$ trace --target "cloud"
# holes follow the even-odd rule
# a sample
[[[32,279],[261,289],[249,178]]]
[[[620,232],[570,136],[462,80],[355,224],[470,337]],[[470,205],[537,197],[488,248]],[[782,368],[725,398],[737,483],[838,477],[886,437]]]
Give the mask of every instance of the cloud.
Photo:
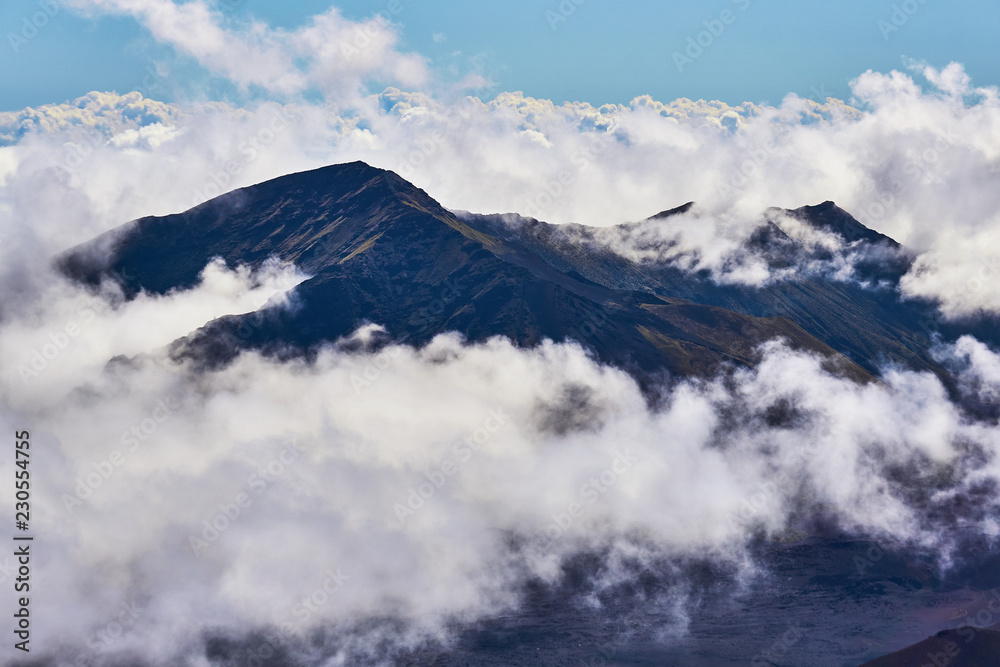
[[[281,93],[290,93],[304,88],[305,80],[294,66],[291,55],[281,43],[278,34],[259,23],[253,23],[238,33],[226,29],[221,25],[223,16],[201,0],[178,4],[169,0],[75,0],[68,6],[79,11],[90,13],[130,15],[150,31],[156,40],[171,45],[181,53],[192,57],[209,70],[226,77],[241,86],[254,85]]]
[[[888,280],[893,267],[903,266],[907,258],[906,251],[885,243],[874,244],[864,239],[850,240],[834,232],[813,226],[795,215],[780,209],[770,209],[755,217],[731,212],[709,213],[696,204],[666,215],[658,215],[646,220],[609,227],[585,227],[578,225],[565,225],[554,229],[554,235],[563,243],[612,251],[640,265],[678,268],[693,274],[708,274],[718,284],[761,287],[775,283],[818,277],[833,281],[854,282],[873,287]],[[506,224],[516,227],[525,223],[526,218],[509,214],[502,217]],[[881,275],[871,275],[872,266],[885,270]]]
[[[940,360],[953,366],[962,380],[962,390],[982,401],[995,404],[1000,397],[1000,359],[987,346],[970,336],[964,336],[957,341],[954,346],[945,347],[937,351],[937,355]]]
[[[778,538],[822,518],[859,535],[933,549],[945,563],[961,561],[963,532],[996,534],[997,425],[965,415],[934,376],[897,370],[864,387],[828,375],[817,359],[771,343],[760,367],[717,380],[681,382],[652,403],[622,371],[598,365],[574,344],[519,350],[503,339],[472,346],[445,335],[421,351],[395,345],[372,353],[328,349],[314,362],[280,362],[246,354],[224,370],[204,371],[169,358],[162,346],[222,314],[280,305],[301,277],[290,267],[272,266],[257,276],[210,265],[196,290],[122,303],[114,291],[89,293],[54,276],[49,261],[64,249],[139,216],[177,212],[216,194],[285,173],[356,158],[398,171],[452,208],[521,212],[600,225],[592,234],[623,253],[646,252],[733,282],[774,280],[775,270],[743,252],[741,243],[771,205],[797,206],[833,198],[874,227],[908,242],[920,254],[907,293],[938,294],[955,313],[990,304],[997,284],[987,272],[962,273],[990,247],[995,218],[965,214],[992,207],[993,191],[980,190],[992,160],[994,102],[984,93],[971,101],[944,90],[925,94],[900,73],[863,75],[856,84],[857,107],[789,98],[779,108],[639,100],[630,105],[557,104],[512,93],[447,103],[430,94],[393,89],[361,100],[350,115],[326,103],[162,104],[137,96],[96,95],[39,113],[53,122],[25,122],[28,112],[4,119],[10,145],[0,148],[0,354],[13,361],[0,375],[0,419],[6,428],[31,430],[38,456],[37,535],[53,548],[36,573],[60,596],[38,595],[39,638],[61,656],[165,662],[204,653],[204,635],[243,638],[248,628],[283,628],[279,643],[294,643],[313,628],[327,627],[347,662],[378,655],[377,645],[447,638],[446,627],[517,607],[526,581],[558,585],[576,554],[598,554],[604,566],[583,584],[582,598],[594,605],[655,568],[677,581],[655,602],[681,634],[697,600],[679,562],[699,558],[747,575],[757,567],[744,547],[755,536]],[[972,338],[940,351],[959,377],[959,390],[984,402],[995,401],[1000,356]],[[617,237],[607,227],[690,200],[701,202],[692,212]],[[782,219],[787,232],[807,246],[852,251],[834,238]],[[41,375],[24,382],[17,366],[50,344],[59,350]],[[115,641],[97,641],[127,605],[138,608]],[[963,288],[966,274],[982,282],[975,291]],[[360,340],[376,335],[377,322],[357,333]],[[967,234],[968,246],[954,244],[955,229]]]
[[[401,53],[396,49],[398,34],[392,20],[397,12],[383,11],[364,21],[352,21],[344,18],[336,7],[310,18],[308,24],[294,31],[277,29],[255,19],[238,25],[203,0],[180,3],[169,0],[69,0],[70,7],[83,13],[129,15],[146,28],[157,41],[172,46],[178,53],[192,58],[211,73],[229,80],[244,90],[255,88],[280,96],[298,95],[311,90],[321,91],[328,99],[350,100],[357,96],[364,82],[373,79],[418,86],[427,78],[426,61],[418,55]],[[402,7],[392,2],[391,8]]]
[[[820,360],[771,343],[760,367],[713,381],[684,381],[652,408],[630,376],[597,364],[576,344],[547,344],[523,351],[500,339],[472,346],[449,334],[420,350],[391,346],[376,353],[324,352],[314,363],[278,362],[247,353],[226,369],[200,373],[153,350],[80,378],[64,373],[44,397],[24,397],[0,416],[6,428],[31,428],[36,470],[46,471],[35,487],[35,533],[50,549],[33,574],[49,584],[33,598],[39,644],[71,657],[115,618],[122,605],[136,604],[142,611],[101,657],[137,655],[158,664],[201,653],[204,628],[225,636],[243,636],[250,629],[282,628],[283,642],[293,645],[316,627],[362,642],[366,619],[400,622],[398,637],[443,637],[450,620],[468,621],[516,608],[528,580],[558,585],[571,558],[578,553],[605,554],[607,569],[589,583],[594,596],[633,580],[636,554],[648,565],[699,557],[740,569],[748,567],[746,543],[761,532],[774,538],[805,528],[811,516],[832,517],[843,529],[888,543],[903,542],[937,550],[945,560],[957,557],[958,528],[985,531],[997,499],[992,495],[972,504],[951,497],[985,480],[1000,481],[997,429],[965,419],[933,375],[891,371],[882,382],[861,386],[823,372]],[[1000,365],[997,353],[979,347],[969,377]],[[922,486],[946,473],[947,486],[928,499]],[[687,605],[682,596],[660,601],[678,611],[681,633]],[[103,351],[108,357],[126,348],[120,338]],[[309,606],[301,602],[319,589],[326,592]],[[95,322],[116,317],[102,311]]]
[[[100,222],[73,225],[76,241],[139,215],[180,211],[230,189],[293,171],[359,158],[400,173],[451,208],[487,212],[512,211],[556,222],[576,221],[601,226],[636,220],[692,199],[699,203],[696,218],[677,218],[679,255],[702,258],[691,268],[711,268],[719,280],[758,283],[771,277],[755,259],[735,256],[771,206],[797,207],[832,199],[867,225],[902,242],[917,258],[901,286],[903,296],[940,299],[945,316],[956,317],[1000,309],[999,265],[993,248],[1000,247],[1000,191],[991,186],[1000,168],[1000,140],[996,91],[968,87],[957,93],[961,68],[951,65],[950,74],[926,74],[948,89],[923,93],[909,75],[866,73],[855,82],[856,109],[830,99],[822,105],[791,96],[779,107],[680,101],[666,105],[641,97],[629,105],[559,104],[504,92],[488,103],[471,96],[450,104],[429,95],[392,88],[364,100],[348,115],[326,105],[257,103],[240,109],[225,104],[167,105],[131,95],[91,94],[72,103],[5,115],[0,134],[10,138],[3,203],[29,219],[47,210],[43,203],[17,200],[32,179],[43,179],[56,201],[89,199],[94,203],[70,214],[85,217],[100,209]],[[81,206],[66,204],[59,215]]]
[[[995,88],[977,87],[958,62],[939,68],[912,61],[907,72],[865,72],[852,82],[853,98],[845,103],[817,92],[815,101],[790,95],[777,106],[680,99],[665,103],[643,95],[626,104],[557,103],[499,90],[490,72],[470,71],[455,89],[433,79],[426,59],[400,51],[398,19],[406,6],[393,4],[366,21],[349,21],[333,8],[290,30],[224,16],[201,0],[179,4],[168,0],[73,0],[77,12],[133,16],[155,37],[241,88],[257,88],[283,101],[283,113],[294,113],[294,127],[266,146],[250,145],[277,109],[262,102],[234,108],[224,104],[166,105],[140,97],[93,94],[73,103],[0,115],[0,136],[23,164],[61,140],[68,147],[56,153],[56,163],[76,162],[71,151],[91,152],[86,127],[111,136],[123,153],[145,141],[162,144],[123,156],[137,185],[147,171],[171,169],[182,177],[144,189],[147,209],[121,207],[123,216],[182,209],[220,192],[294,170],[359,159],[399,172],[451,208],[488,213],[515,212],[558,223],[572,221],[601,226],[637,220],[692,199],[700,205],[702,223],[728,235],[683,235],[693,243],[684,256],[705,258],[709,268],[734,264],[723,259],[753,232],[768,207],[792,208],[833,200],[864,223],[912,249],[918,257],[900,288],[902,295],[941,300],[944,316],[955,318],[1000,310],[997,249],[1000,245],[1000,99]],[[738,260],[739,271],[714,273],[722,281],[761,282],[761,266]],[[90,190],[97,179],[74,172],[71,182],[77,193]],[[464,91],[497,95],[491,101],[453,96]],[[370,95],[370,83],[400,85]],[[139,135],[139,127],[159,122],[162,128]],[[318,93],[323,102],[303,102],[305,93]],[[102,201],[118,186],[103,182]]]
[[[225,315],[253,312],[263,307],[280,308],[292,305],[292,289],[306,278],[292,266],[271,261],[254,273],[243,267],[230,271],[220,259],[205,267],[195,288],[160,297],[142,294],[127,303],[115,285],[105,285],[100,293],[89,292],[54,274],[47,276],[47,284],[39,294],[25,300],[8,295],[4,316],[7,323],[0,330],[0,356],[7,360],[0,374],[3,379],[2,401],[11,406],[57,399],[66,388],[99,372],[115,356],[131,356],[166,346],[209,321]]]
[[[776,106],[638,97],[629,104],[556,103],[500,90],[488,71],[469,73],[456,88],[495,98],[460,97],[431,80],[426,59],[400,51],[396,13],[351,22],[333,8],[291,31],[225,17],[202,0],[71,0],[77,12],[129,16],[214,75],[278,101],[163,103],[138,94],[93,93],[71,102],[0,114],[0,420],[6,429],[31,430],[36,471],[34,528],[48,555],[36,561],[37,642],[64,660],[177,662],[203,655],[206,636],[245,638],[248,629],[279,629],[279,643],[294,643],[321,626],[340,644],[326,652],[344,662],[377,661],[386,645],[447,638],[447,627],[518,607],[527,582],[558,585],[575,555],[596,554],[603,566],[580,586],[589,605],[654,571],[676,573],[676,586],[654,601],[682,633],[690,607],[681,561],[700,558],[745,575],[756,567],[745,546],[760,535],[775,540],[823,519],[851,533],[935,551],[944,565],[961,562],[964,534],[995,536],[1000,442],[996,423],[965,414],[933,375],[888,368],[879,382],[861,386],[825,373],[818,359],[771,342],[759,367],[710,380],[680,382],[652,401],[627,374],[595,363],[578,345],[549,343],[524,351],[501,339],[470,346],[451,333],[418,350],[402,346],[353,353],[334,345],[310,363],[243,355],[227,368],[208,371],[170,358],[163,346],[223,314],[294,306],[295,267],[271,264],[256,274],[209,264],[195,289],[125,303],[112,287],[90,292],[55,275],[50,262],[62,251],[132,219],[181,211],[226,191],[299,170],[358,159],[399,172],[449,207],[595,225],[591,236],[631,258],[669,261],[727,283],[760,284],[784,275],[743,247],[772,206],[792,208],[832,199],[867,225],[907,245],[917,256],[901,294],[939,299],[948,317],[1000,311],[1000,187],[1000,104],[995,88],[976,88],[960,64],[858,76],[851,100],[788,98]],[[955,372],[959,393],[995,405],[1000,387],[1000,355],[971,337],[937,351]],[[783,229],[807,246],[838,251],[829,275],[849,279],[855,247],[781,218]],[[692,200],[698,207],[663,224],[610,228]],[[355,334],[363,342],[378,334],[376,322]],[[370,92],[369,81],[399,86]]]
[[[0,145],[14,145],[29,133],[58,134],[71,134],[75,130],[90,130],[106,134],[111,134],[152,124],[173,125],[184,113],[177,107],[143,97],[139,92],[123,94],[93,92],[69,103],[53,104],[11,112],[0,112]]]

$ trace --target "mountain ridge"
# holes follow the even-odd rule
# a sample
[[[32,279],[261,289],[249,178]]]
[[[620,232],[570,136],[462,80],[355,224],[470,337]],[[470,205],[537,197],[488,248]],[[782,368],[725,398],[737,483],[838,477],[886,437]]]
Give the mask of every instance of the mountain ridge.
[[[593,241],[593,229],[580,225],[558,226],[527,218],[453,212],[393,172],[354,162],[290,174],[227,193],[178,215],[141,218],[69,251],[59,259],[59,268],[76,280],[94,286],[107,277],[119,282],[130,299],[141,291],[161,293],[193,286],[208,260],[221,256],[228,266],[246,265],[256,268],[272,256],[294,263],[310,277],[296,288],[298,310],[222,317],[175,343],[173,353],[219,364],[250,347],[274,354],[307,353],[348,335],[367,322],[385,326],[389,338],[419,345],[446,331],[458,331],[472,342],[503,335],[521,346],[533,346],[545,339],[579,341],[601,359],[644,377],[710,375],[726,364],[753,365],[759,344],[777,337],[826,357],[831,369],[859,380],[871,381],[884,363],[898,363],[947,377],[930,352],[930,338],[918,336],[921,312],[879,291],[811,276],[763,288],[717,284],[708,276],[691,274],[671,265],[641,265]],[[854,235],[856,243],[899,249],[895,242],[865,227],[831,202],[786,212],[829,232]],[[775,231],[760,243],[794,244],[772,221]],[[654,215],[648,221],[690,212],[692,203]],[[567,230],[580,235],[584,243],[566,243]],[[876,267],[891,278],[900,269]]]

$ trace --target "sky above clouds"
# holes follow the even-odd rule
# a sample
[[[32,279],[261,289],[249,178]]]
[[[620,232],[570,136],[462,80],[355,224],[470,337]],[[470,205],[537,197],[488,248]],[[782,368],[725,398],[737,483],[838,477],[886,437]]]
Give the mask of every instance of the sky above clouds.
[[[114,287],[91,293],[53,273],[50,258],[136,217],[178,212],[229,190],[295,171],[360,159],[401,174],[451,209],[488,213],[516,212],[556,223],[579,222],[607,228],[694,200],[697,205],[668,230],[679,255],[722,280],[756,284],[776,277],[756,270],[731,273],[732,258],[771,205],[792,208],[832,199],[864,223],[904,243],[917,257],[902,293],[937,298],[946,317],[1000,311],[1000,72],[993,47],[1000,8],[987,2],[602,2],[416,3],[119,0],[16,0],[0,7],[0,77],[0,358],[0,423],[37,423],[47,476],[38,526],[54,549],[40,571],[59,590],[38,600],[49,634],[74,648],[96,635],[123,601],[138,600],[145,613],[116,648],[170,658],[196,649],[203,626],[236,629],[291,622],[292,633],[389,613],[430,627],[515,606],[510,582],[556,577],[560,559],[596,543],[617,563],[594,587],[611,589],[661,556],[694,554],[745,565],[743,546],[753,529],[781,535],[799,506],[822,506],[863,534],[927,546],[950,558],[956,546],[936,520],[964,492],[1000,483],[997,428],[965,419],[934,376],[888,369],[881,383],[862,387],[823,372],[819,360],[772,344],[759,368],[723,381],[683,382],[652,407],[624,373],[598,365],[577,345],[551,343],[529,352],[497,340],[472,347],[445,335],[427,348],[348,354],[331,347],[312,365],[244,356],[230,368],[203,374],[166,356],[161,346],[219,315],[294,304],[286,295],[303,277],[291,266],[269,265],[257,274],[210,265],[194,290],[124,303]],[[960,371],[960,391],[992,401],[1000,390],[1000,354],[969,337],[938,352]],[[554,543],[538,539],[587,482],[623,456],[630,462],[609,493]],[[241,492],[253,492],[253,509],[200,553],[189,541]],[[395,508],[452,457],[463,464],[459,475],[412,518]],[[321,584],[329,567],[350,577],[338,600],[306,618],[292,612],[298,596]],[[909,465],[949,471],[948,485],[934,498],[916,498],[892,476]],[[564,434],[547,427],[547,416],[583,394],[593,419]],[[453,447],[505,414],[484,451],[467,458]],[[964,519],[987,536],[1000,532],[993,514],[978,506]],[[88,494],[81,481],[99,473],[117,447],[126,458]],[[291,441],[298,448],[258,492],[253,477],[276,461]],[[766,423],[769,408],[792,403],[797,419],[776,429]],[[22,373],[44,348],[58,350],[35,375]],[[606,230],[609,245],[628,255],[630,239]],[[509,534],[524,535],[531,548],[510,549]],[[133,425],[144,435],[135,448],[125,435]],[[375,363],[378,381],[357,385]],[[627,456],[608,443],[630,444]]]
[[[864,0],[776,2],[729,0],[662,2],[639,0],[622,4],[588,0],[518,0],[502,3],[423,3],[412,0],[352,0],[336,3],[345,19],[362,22],[381,11],[389,14],[398,30],[400,51],[421,54],[440,79],[455,81],[469,69],[482,68],[506,90],[522,90],[527,95],[561,102],[624,103],[644,93],[659,99],[718,99],[734,105],[744,101],[777,103],[790,91],[809,98],[815,90],[844,99],[851,93],[847,82],[869,68],[882,72],[899,67],[904,56],[942,66],[953,60],[962,62],[979,85],[1000,84],[1000,66],[994,56],[994,28],[1000,21],[1000,7],[988,0],[869,2]],[[153,3],[51,0],[59,8],[31,42],[0,58],[3,110],[70,100],[96,89],[123,92],[138,89],[150,60],[170,61],[173,69],[194,77],[197,68],[179,61],[158,43],[162,38],[149,16],[141,23],[122,17],[120,9]],[[284,3],[262,0],[212,0],[204,5],[223,13],[228,26],[268,25],[280,31],[294,32],[331,7],[325,0]],[[0,24],[7,44],[46,4],[38,0],[13,0],[0,7]],[[172,101],[198,95],[207,80],[195,76],[198,86],[182,80],[166,88],[161,99]],[[703,53],[679,69],[674,54],[687,55],[690,39],[703,41]],[[224,81],[213,81],[215,93],[236,94]],[[733,12],[728,23],[716,24],[725,11]],[[87,6],[100,9],[96,14],[72,9]]]

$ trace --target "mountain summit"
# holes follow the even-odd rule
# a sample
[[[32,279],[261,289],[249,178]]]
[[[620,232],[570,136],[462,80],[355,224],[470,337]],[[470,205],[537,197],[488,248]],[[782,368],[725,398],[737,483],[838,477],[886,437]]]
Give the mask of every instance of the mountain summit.
[[[669,265],[635,263],[595,243],[568,243],[556,226],[525,218],[455,214],[392,172],[355,162],[293,174],[231,192],[177,215],[141,218],[71,251],[60,260],[63,271],[81,282],[95,284],[108,277],[118,280],[129,297],[143,291],[159,293],[192,286],[210,259],[221,256],[228,266],[261,266],[270,256],[294,263],[311,277],[295,289],[299,308],[227,317],[212,322],[175,345],[175,353],[222,364],[246,347],[271,353],[308,352],[352,333],[366,323],[381,324],[391,339],[421,345],[443,331],[458,331],[472,342],[503,335],[521,346],[533,346],[545,339],[580,341],[601,359],[642,375],[665,372],[676,375],[709,374],[724,363],[753,364],[760,343],[781,337],[794,346],[823,354],[838,371],[859,379],[870,378],[886,360],[940,372],[929,352],[929,340],[920,329],[920,306],[905,306],[890,292],[809,276],[766,287],[724,286]],[[871,244],[895,244],[829,203],[788,212],[820,228]],[[653,220],[689,211],[688,204],[654,216]]]

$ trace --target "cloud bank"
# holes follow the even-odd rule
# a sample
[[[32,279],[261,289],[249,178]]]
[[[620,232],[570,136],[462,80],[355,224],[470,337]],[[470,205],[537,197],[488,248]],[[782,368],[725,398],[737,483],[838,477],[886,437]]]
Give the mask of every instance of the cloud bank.
[[[204,0],[176,3],[171,0],[68,0],[69,7],[87,15],[123,15],[131,17],[148,30],[156,41],[171,46],[179,54],[191,58],[211,73],[235,84],[243,90],[256,89],[270,94],[287,95],[318,91],[331,100],[350,101],[361,93],[367,80],[376,79],[412,86],[421,85],[428,78],[425,60],[418,55],[400,53],[396,47],[399,36],[394,21],[405,8],[403,0],[394,0],[369,20],[357,22],[346,19],[336,7],[312,17],[306,25],[296,30],[277,29],[255,19],[241,24]]]
[[[790,96],[778,107],[682,101],[665,104],[639,97],[629,105],[556,104],[505,92],[486,103],[472,96],[456,102],[393,88],[356,100],[349,113],[335,103],[261,102],[238,108],[220,103],[167,105],[131,95],[93,94],[71,103],[5,114],[0,125],[7,146],[0,149],[0,215],[8,238],[14,221],[71,216],[57,236],[65,247],[137,216],[181,211],[228,190],[286,173],[357,159],[398,172],[449,207],[480,212],[514,212],[553,222],[577,222],[604,227],[642,218],[691,200],[697,202],[697,216],[675,219],[668,230],[680,252],[725,281],[757,283],[768,278],[752,263],[734,272],[726,269],[771,206],[790,208],[832,200],[868,226],[901,242],[917,259],[899,288],[904,296],[940,299],[945,317],[967,316],[1000,309],[1000,236],[1000,113],[996,90],[973,87],[958,64],[939,70],[927,67],[919,71],[930,90],[924,93],[910,74],[867,72],[854,81],[853,107],[832,99],[822,103]],[[51,204],[33,197],[42,184],[51,194]],[[34,226],[36,236],[54,228],[51,223]]]
[[[327,651],[351,662],[352,640],[367,645],[366,621],[400,623],[399,642],[447,636],[446,627],[516,608],[525,582],[560,585],[570,559],[581,552],[605,554],[588,585],[595,597],[661,561],[698,557],[753,572],[745,547],[754,537],[782,538],[822,520],[886,544],[903,543],[937,552],[944,566],[963,559],[962,531],[997,537],[1000,430],[962,415],[933,375],[890,371],[881,383],[861,386],[825,373],[819,360],[771,343],[759,368],[716,380],[682,382],[651,407],[629,375],[594,363],[576,344],[547,344],[526,352],[501,339],[473,346],[447,334],[419,351],[401,346],[355,355],[329,350],[314,363],[279,363],[247,353],[227,369],[204,374],[155,352],[110,364],[81,382],[64,372],[42,397],[21,396],[0,414],[6,428],[31,428],[35,471],[45,471],[34,490],[36,538],[49,547],[34,576],[46,583],[35,595],[38,641],[64,658],[90,654],[97,662],[134,655],[158,665],[202,653],[205,633],[242,637],[249,629],[276,632],[283,645],[294,646],[322,627],[333,633]],[[996,391],[1000,356],[968,339],[951,352],[964,357],[969,391]],[[87,649],[129,604],[141,610],[115,641]],[[19,382],[6,378],[4,392],[20,393]]]
[[[76,101],[0,114],[0,423],[33,434],[37,538],[49,548],[36,564],[38,639],[62,663],[205,661],[205,636],[241,636],[249,627],[278,632],[278,643],[302,642],[328,628],[327,658],[349,662],[391,636],[402,642],[446,637],[450,622],[467,622],[517,606],[526,581],[556,585],[574,554],[603,555],[588,586],[590,602],[660,562],[700,557],[752,572],[745,545],[755,537],[782,538],[821,522],[884,541],[934,550],[944,566],[961,561],[964,532],[997,539],[998,426],[964,415],[934,376],[889,369],[879,383],[860,386],[824,373],[819,360],[772,343],[759,367],[714,380],[680,383],[651,404],[627,374],[597,364],[575,345],[550,343],[526,352],[500,340],[469,346],[449,334],[420,350],[394,346],[375,352],[325,351],[314,364],[272,361],[247,353],[227,368],[204,373],[166,356],[162,346],[223,314],[294,305],[295,267],[272,265],[256,275],[209,265],[195,290],[124,303],[112,287],[89,293],[52,273],[49,261],[65,249],[140,216],[178,212],[226,191],[286,173],[356,159],[399,172],[450,208],[510,213],[608,228],[694,199],[698,209],[669,223],[670,260],[725,281],[757,284],[775,277],[771,267],[738,254],[769,206],[792,208],[831,200],[916,253],[915,265],[900,286],[904,295],[937,298],[948,316],[1000,311],[1000,167],[1000,111],[996,89],[976,88],[959,65],[859,75],[850,101],[786,98],[779,106],[638,98],[627,105],[557,104],[506,91],[489,100],[406,90],[428,81],[427,62],[398,50],[398,28],[381,18],[351,23],[333,9],[294,31],[232,22],[202,2],[75,0],[78,11],[134,16],[157,39],[245,90],[263,92],[243,107],[214,101],[167,104],[136,94],[93,93]],[[1000,390],[1000,356],[972,338],[938,352],[956,371],[961,392],[989,403]],[[499,84],[474,71],[464,83],[492,95]],[[610,236],[625,254],[651,240]],[[684,623],[684,593],[662,601]],[[397,84],[373,93],[363,83]]]

